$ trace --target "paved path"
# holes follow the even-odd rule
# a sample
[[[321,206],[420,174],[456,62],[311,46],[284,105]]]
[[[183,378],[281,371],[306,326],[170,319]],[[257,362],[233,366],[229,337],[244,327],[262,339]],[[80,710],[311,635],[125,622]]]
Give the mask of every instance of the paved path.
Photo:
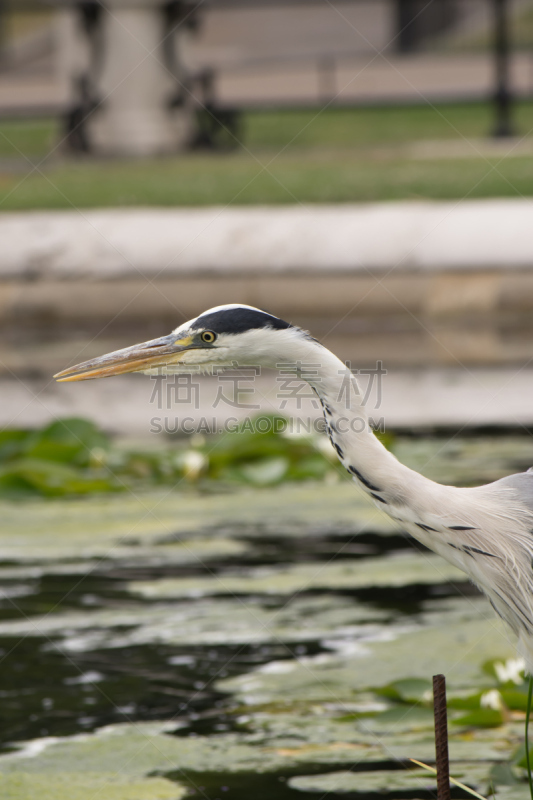
[[[188,36],[183,46],[184,61],[194,73],[208,66],[216,71],[215,95],[219,105],[233,107],[300,105],[323,106],[327,103],[351,105],[372,102],[418,102],[453,98],[486,97],[492,94],[494,77],[493,58],[490,53],[437,52],[429,50],[420,54],[399,56],[395,51],[393,19],[385,3],[337,3],[320,5],[246,9],[211,9],[204,13],[198,33]],[[0,114],[47,108],[53,110],[65,107],[69,86],[60,83],[50,57],[37,71],[4,73],[0,78]],[[513,90],[522,96],[533,94],[533,56],[529,53],[518,53],[512,56],[511,69]]]

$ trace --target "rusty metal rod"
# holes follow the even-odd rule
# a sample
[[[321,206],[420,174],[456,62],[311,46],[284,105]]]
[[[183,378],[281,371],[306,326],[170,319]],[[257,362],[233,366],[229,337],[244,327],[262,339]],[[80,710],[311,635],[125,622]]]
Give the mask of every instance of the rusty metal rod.
[[[449,758],[448,749],[448,733],[445,676],[441,674],[433,676],[433,688],[436,754],[437,786],[437,800],[450,800]]]

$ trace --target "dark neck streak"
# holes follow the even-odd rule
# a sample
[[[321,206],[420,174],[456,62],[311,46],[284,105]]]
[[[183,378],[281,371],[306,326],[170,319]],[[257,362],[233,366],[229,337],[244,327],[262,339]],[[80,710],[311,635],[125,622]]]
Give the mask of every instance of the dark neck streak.
[[[311,385],[318,397],[322,407],[325,422],[326,432],[341,462],[363,489],[378,502],[384,505],[400,502],[402,480],[402,471],[406,470],[380,442],[372,431],[357,382],[345,365],[328,351],[323,350],[320,367],[320,374],[315,377],[301,376]]]

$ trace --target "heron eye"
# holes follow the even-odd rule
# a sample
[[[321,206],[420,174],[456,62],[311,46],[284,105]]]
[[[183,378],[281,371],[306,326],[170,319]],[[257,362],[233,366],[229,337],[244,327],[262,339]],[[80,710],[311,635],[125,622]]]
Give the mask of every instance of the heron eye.
[[[207,331],[202,332],[201,336],[201,340],[205,343],[212,343],[216,340],[217,336],[213,331],[205,330]]]

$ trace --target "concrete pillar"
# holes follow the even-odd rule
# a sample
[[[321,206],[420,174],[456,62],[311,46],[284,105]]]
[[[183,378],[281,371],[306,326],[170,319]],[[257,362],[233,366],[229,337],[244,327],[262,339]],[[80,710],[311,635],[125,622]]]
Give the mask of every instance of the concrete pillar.
[[[75,130],[70,142],[73,147],[97,154],[124,156],[147,156],[176,152],[190,141],[195,120],[190,96],[186,90],[187,75],[179,60],[180,46],[189,33],[186,23],[169,19],[168,4],[158,0],[107,0],[104,6],[94,3],[94,16],[87,18],[87,2],[83,6],[72,0],[63,13],[61,44],[63,68],[77,98],[78,105],[68,124]],[[80,37],[80,29],[89,43],[90,63],[84,78],[80,81],[79,50],[73,40]],[[183,102],[176,104],[175,99],[181,96]],[[77,30],[73,24],[73,15],[77,22]],[[79,129],[84,132],[80,140]]]

